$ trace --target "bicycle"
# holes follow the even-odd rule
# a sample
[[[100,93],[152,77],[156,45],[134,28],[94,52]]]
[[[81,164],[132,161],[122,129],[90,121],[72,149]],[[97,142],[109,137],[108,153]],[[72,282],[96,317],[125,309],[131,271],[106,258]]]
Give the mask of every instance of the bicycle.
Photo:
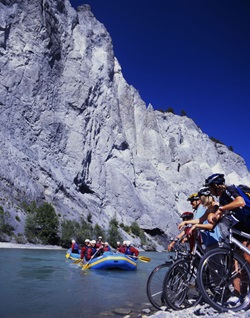
[[[198,230],[195,239],[195,243],[193,248],[191,252],[186,255],[172,264],[169,269],[164,279],[163,286],[163,296],[167,306],[175,310],[178,310],[191,307],[196,305],[201,302],[202,297],[198,289],[196,281],[197,275],[198,265],[201,258],[204,253],[204,250],[199,239],[200,235]]]
[[[248,262],[240,254],[236,248],[250,255],[250,250],[234,237],[234,233],[250,240],[250,234],[234,229],[235,219],[232,211],[228,211],[219,224],[222,236],[221,246],[204,254],[200,262],[197,279],[198,286],[204,300],[215,309],[220,312],[247,310],[250,306],[249,294],[250,286],[250,267]],[[237,286],[240,288],[241,296],[238,302],[233,303],[228,300]]]
[[[151,272],[148,278],[147,282],[146,293],[147,291],[147,296],[150,302],[156,309],[160,310],[165,309],[162,307],[166,306],[166,304],[163,295],[163,284],[165,276],[168,270],[173,263],[182,257],[183,257],[188,254],[187,246],[183,244],[179,243],[179,244],[175,246],[174,252],[174,256],[170,255],[169,261],[165,261],[165,262],[155,267]]]

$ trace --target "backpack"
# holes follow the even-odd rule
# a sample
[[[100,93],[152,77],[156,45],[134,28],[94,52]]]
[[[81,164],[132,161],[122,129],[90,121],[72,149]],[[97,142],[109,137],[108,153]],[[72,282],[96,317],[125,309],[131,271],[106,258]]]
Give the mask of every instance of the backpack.
[[[242,215],[238,215],[240,221],[244,221],[246,226],[250,226],[250,189],[248,186],[244,185],[237,185],[239,186],[235,186],[235,187],[239,193],[243,198],[246,204],[243,208],[240,208],[240,214]],[[237,216],[236,214],[236,218],[238,218]],[[239,210],[238,208],[237,210]]]
[[[239,189],[243,191],[249,198],[250,196],[250,187],[249,187],[245,185],[241,185],[241,184],[237,186],[237,189]]]

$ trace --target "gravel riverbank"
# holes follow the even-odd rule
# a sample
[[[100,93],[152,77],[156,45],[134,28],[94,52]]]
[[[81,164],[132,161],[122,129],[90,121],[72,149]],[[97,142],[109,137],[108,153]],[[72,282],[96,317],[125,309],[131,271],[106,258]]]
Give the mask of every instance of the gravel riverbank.
[[[214,317],[219,318],[250,318],[250,310],[237,312],[229,311],[225,313],[219,313],[208,305],[206,304],[204,305],[198,305],[195,307],[193,307],[186,309],[178,311],[159,311],[156,313],[152,315],[143,315],[140,317],[144,318],[148,317],[153,318],[193,318],[197,317],[208,318]],[[127,318],[129,317],[128,315]]]

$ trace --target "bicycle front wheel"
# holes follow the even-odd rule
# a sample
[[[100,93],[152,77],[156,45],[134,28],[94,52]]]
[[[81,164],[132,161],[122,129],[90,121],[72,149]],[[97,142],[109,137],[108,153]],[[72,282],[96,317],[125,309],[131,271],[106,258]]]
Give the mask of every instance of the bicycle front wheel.
[[[196,280],[197,276],[197,271],[198,261],[195,257],[191,257],[176,261],[169,269],[165,277],[164,282],[164,298],[168,306],[175,310],[185,309],[196,305],[201,301],[202,297],[198,289]]]
[[[204,300],[215,309],[220,312],[245,310],[249,308],[249,302],[250,270],[249,265],[243,257],[236,252],[228,249],[221,248],[217,248],[210,251],[201,258],[200,264],[198,270],[197,283]],[[238,294],[241,296],[232,298],[232,295]]]
[[[164,263],[159,265],[155,268],[153,269],[148,278],[147,283],[147,296],[150,302],[156,309],[161,310],[165,310],[164,306],[166,306],[163,295],[163,284],[164,278],[169,268],[172,264],[172,262],[166,262]]]

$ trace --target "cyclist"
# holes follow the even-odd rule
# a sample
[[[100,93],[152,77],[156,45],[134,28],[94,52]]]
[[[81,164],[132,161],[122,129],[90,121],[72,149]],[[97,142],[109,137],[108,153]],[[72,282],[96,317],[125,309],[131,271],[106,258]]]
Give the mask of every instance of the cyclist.
[[[216,222],[221,219],[226,211],[234,211],[236,219],[237,219],[238,223],[234,225],[234,228],[240,231],[242,231],[250,234],[250,224],[247,224],[245,217],[243,214],[242,209],[245,205],[245,201],[234,186],[229,186],[225,185],[225,179],[223,174],[216,173],[208,177],[205,182],[206,186],[208,187],[212,194],[219,197],[219,202],[220,206],[215,213],[208,216],[208,220],[212,225]],[[250,246],[250,242],[244,238],[238,235],[235,235],[236,238],[246,246],[249,248]],[[250,257],[244,252],[244,257],[250,264]]]
[[[202,213],[203,215],[206,209],[202,206],[200,198],[198,194],[199,193],[195,193],[191,194],[188,198],[187,201],[189,201],[192,207],[194,214],[194,218],[196,218],[196,215]]]
[[[236,229],[250,234],[250,227],[247,223],[242,209],[245,205],[245,201],[233,185],[229,186],[226,185],[225,182],[224,174],[216,173],[211,175],[205,180],[205,184],[210,190],[212,194],[219,197],[219,201],[220,205],[217,210],[213,215],[208,215],[208,221],[212,224],[214,224],[220,220],[223,216],[226,211],[235,211],[235,216],[238,222],[233,226]],[[240,301],[241,297],[240,281],[240,277],[236,277],[234,281],[234,285],[235,289],[233,293],[233,296],[229,298],[228,303],[234,305]],[[244,238],[238,235],[234,234],[235,237],[247,247],[250,248],[250,242]],[[243,252],[243,256],[248,263],[250,263],[250,256],[246,253]]]
[[[201,204],[205,210],[201,210],[196,213],[196,218],[192,220],[186,221],[181,222],[178,226],[179,229],[182,229],[184,226],[192,224],[190,231],[191,235],[195,229],[201,229],[202,240],[204,245],[206,246],[206,251],[207,251],[213,248],[218,247],[218,242],[221,236],[220,233],[219,228],[214,224],[209,223],[207,219],[210,214],[213,213],[213,207],[218,204],[214,199],[209,190],[210,189],[206,187],[200,189],[198,193],[198,198],[199,196]]]
[[[184,213],[192,213],[188,215],[189,220],[194,218],[196,218],[197,213],[200,214],[204,214],[204,213],[206,209],[201,205],[201,201],[199,195],[198,197],[198,193],[192,193],[187,199],[187,201],[189,201],[192,207],[193,211],[193,213],[191,212],[185,212],[181,215],[181,219],[184,215],[184,217],[188,216]],[[178,241],[182,239],[186,239],[187,241],[187,236],[189,236],[190,250],[191,251],[192,251],[194,244],[194,240],[195,240],[194,236],[189,235],[188,232],[189,232],[191,227],[187,227],[186,229],[179,233],[179,234],[176,239],[171,242],[168,246],[168,251],[171,251],[176,241]]]
[[[179,234],[176,238],[177,239],[172,240],[170,244],[168,245],[167,250],[170,251],[172,250],[176,242],[178,242],[185,243],[183,242],[187,241],[187,236],[189,229],[188,227],[181,232]],[[193,212],[185,212],[179,217],[181,217],[183,221],[189,220],[193,219]]]

